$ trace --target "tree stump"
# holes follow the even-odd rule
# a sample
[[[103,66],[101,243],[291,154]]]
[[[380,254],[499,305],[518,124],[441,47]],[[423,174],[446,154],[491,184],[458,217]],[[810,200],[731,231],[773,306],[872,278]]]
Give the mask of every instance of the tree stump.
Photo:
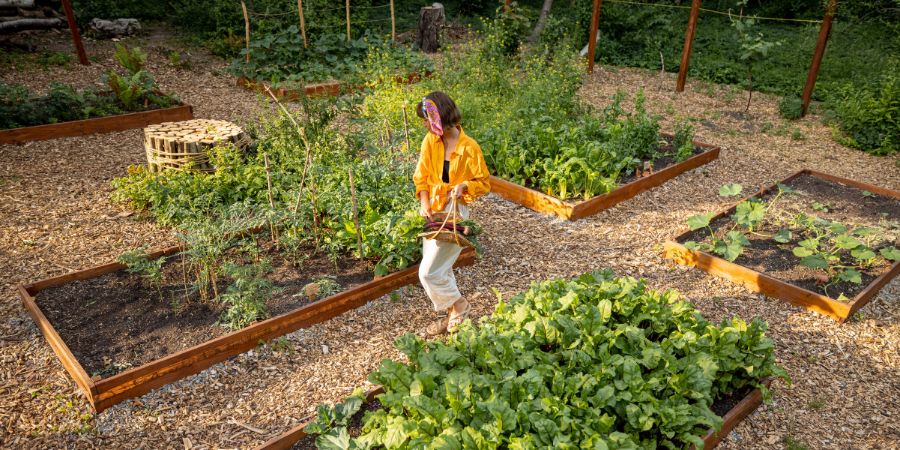
[[[445,23],[445,17],[443,5],[435,4],[433,6],[421,8],[416,39],[416,43],[424,53],[434,53],[438,51],[442,27]]]
[[[191,171],[207,172],[215,172],[215,167],[210,164],[208,152],[216,146],[231,143],[245,152],[251,141],[249,135],[236,125],[227,121],[203,119],[196,119],[180,122],[167,122],[149,126],[143,130],[142,140],[147,154],[149,171],[157,174],[165,169],[185,170],[189,167]]]

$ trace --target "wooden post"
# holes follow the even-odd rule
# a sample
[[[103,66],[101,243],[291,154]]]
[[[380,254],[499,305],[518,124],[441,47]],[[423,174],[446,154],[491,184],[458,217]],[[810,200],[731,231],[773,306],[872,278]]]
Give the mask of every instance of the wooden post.
[[[272,189],[271,176],[270,169],[266,152],[264,152],[264,160],[268,186],[268,196],[269,202],[271,207],[274,208],[274,203],[272,193]]]
[[[589,74],[593,72],[595,54],[596,42],[599,19],[599,13],[602,0],[594,0],[593,6],[588,47],[588,72]]]
[[[693,0],[692,3],[688,26],[686,36],[676,87],[676,92],[683,92],[686,81],[687,72],[688,70],[694,36],[698,18],[701,0]]]
[[[250,25],[246,6],[244,0],[241,2],[245,23],[246,47],[249,52],[250,30]],[[250,63],[249,62],[250,57],[248,52],[246,56],[246,62]]]
[[[390,150],[390,154],[392,155],[393,146],[392,143],[392,136],[389,124],[389,120],[385,119],[385,125],[386,133],[387,145],[389,146]]]
[[[67,20],[78,55],[80,63],[85,66],[91,65],[86,56],[81,37],[76,24],[73,11],[69,0],[62,0],[67,19]]]
[[[305,23],[303,10],[302,5],[302,0],[298,0],[298,8],[300,20],[301,30],[302,35],[304,43],[304,48],[307,48],[307,39],[305,31]]]
[[[821,25],[820,32],[814,53],[810,69],[802,95],[802,116],[806,115],[825,49],[830,32],[832,22],[836,9],[838,0],[829,0],[826,11],[826,14]]]
[[[404,123],[405,134],[407,146],[407,151],[411,153],[411,146],[409,136],[408,126],[408,122],[406,110],[406,105],[404,104],[402,105],[401,106],[403,111]]]
[[[355,194],[355,189],[353,177],[353,173],[352,169],[348,169],[350,182],[352,204],[353,208],[354,218],[354,222],[356,229],[357,240],[358,242],[359,260],[362,260],[363,256],[363,251],[361,241],[361,232],[359,228],[358,215],[358,211],[356,199]]]
[[[505,12],[508,13],[511,1],[512,0],[506,0],[505,3]]]
[[[346,0],[346,10],[347,32],[347,37],[348,43],[350,40],[350,0]]]
[[[391,20],[392,24],[392,41],[396,41],[395,17],[395,15],[394,0],[391,0],[390,3]]]

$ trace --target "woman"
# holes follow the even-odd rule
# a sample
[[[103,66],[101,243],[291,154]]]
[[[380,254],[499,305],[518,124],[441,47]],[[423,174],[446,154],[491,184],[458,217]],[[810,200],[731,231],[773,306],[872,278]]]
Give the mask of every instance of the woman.
[[[435,91],[428,95],[417,105],[416,112],[423,121],[423,126],[429,131],[422,143],[420,156],[414,178],[417,196],[421,202],[420,214],[429,220],[433,220],[433,211],[443,211],[451,202],[451,197],[456,199],[458,214],[463,219],[469,219],[468,205],[476,198],[490,192],[489,173],[479,145],[471,138],[465,134],[460,126],[461,114],[452,99],[441,91]],[[468,318],[471,307],[458,290],[452,268],[462,249],[458,244],[425,239],[423,243],[423,257],[419,271],[420,280],[437,311],[448,309],[447,317],[431,323],[426,329],[426,334],[433,335],[447,331],[454,332],[459,324]]]

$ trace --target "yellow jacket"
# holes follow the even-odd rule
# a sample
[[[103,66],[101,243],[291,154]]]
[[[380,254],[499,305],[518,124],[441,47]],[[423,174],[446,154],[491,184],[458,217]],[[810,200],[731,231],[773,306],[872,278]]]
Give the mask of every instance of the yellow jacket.
[[[440,137],[429,132],[422,143],[420,156],[413,180],[416,188],[416,196],[423,191],[428,191],[433,211],[442,211],[446,205],[448,195],[457,184],[465,182],[467,186],[467,190],[458,200],[461,204],[466,205],[473,202],[475,198],[486,194],[490,191],[489,174],[482,152],[476,141],[465,134],[459,126],[460,134],[457,145],[450,158],[450,168],[449,183],[443,183],[442,178],[444,155],[444,146]]]

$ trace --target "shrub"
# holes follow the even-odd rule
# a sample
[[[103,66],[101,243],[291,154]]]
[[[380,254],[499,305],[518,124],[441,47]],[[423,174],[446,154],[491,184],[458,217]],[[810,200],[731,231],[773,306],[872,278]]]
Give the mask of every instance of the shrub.
[[[842,136],[837,136],[838,140],[846,145],[877,155],[885,155],[900,152],[900,78],[893,71],[887,71],[877,83],[861,85],[850,83],[846,84],[830,102]]]
[[[778,109],[781,116],[782,117],[788,120],[795,120],[801,118],[802,112],[802,102],[800,98],[792,95],[785,95],[779,103]]]

